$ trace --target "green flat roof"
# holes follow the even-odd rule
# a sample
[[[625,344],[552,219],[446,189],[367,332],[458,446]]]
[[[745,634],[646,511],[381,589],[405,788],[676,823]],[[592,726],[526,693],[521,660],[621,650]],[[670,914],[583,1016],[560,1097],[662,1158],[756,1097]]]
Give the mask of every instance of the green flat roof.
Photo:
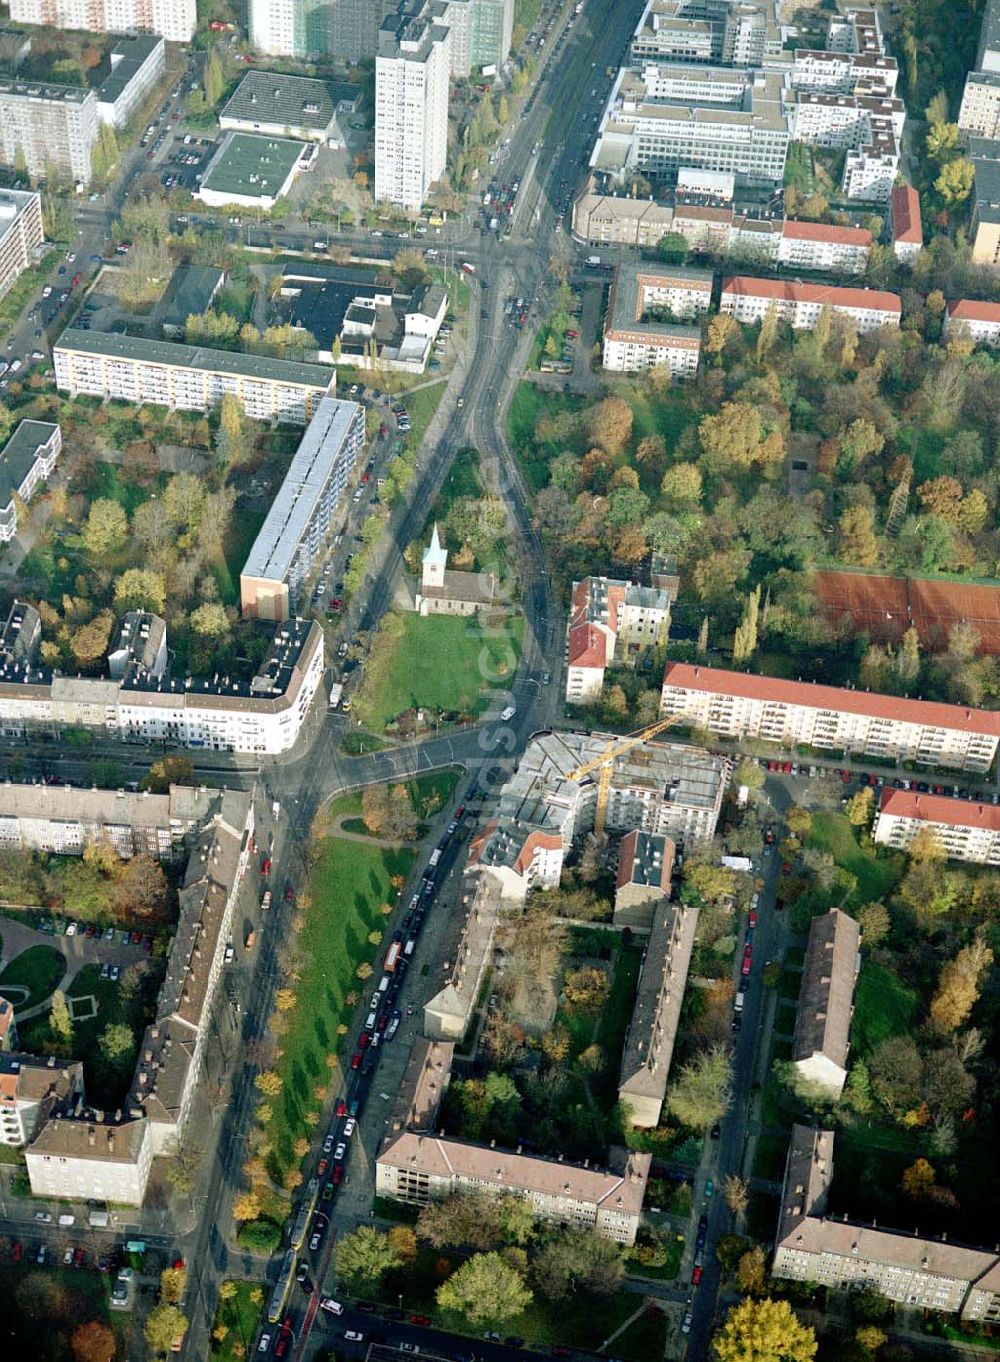
[[[201,186],[215,193],[257,197],[276,197],[307,146],[305,142],[265,135],[234,132],[226,135],[228,139],[214,158]]]
[[[64,351],[229,374],[267,381],[278,381],[325,390],[332,381],[335,371],[333,366],[328,366],[160,341],[68,328],[55,345],[54,352]]]

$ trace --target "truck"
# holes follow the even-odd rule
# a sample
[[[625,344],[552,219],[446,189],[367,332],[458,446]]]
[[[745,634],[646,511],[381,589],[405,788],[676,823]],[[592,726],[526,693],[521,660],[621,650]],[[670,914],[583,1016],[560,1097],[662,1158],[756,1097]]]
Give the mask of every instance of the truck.
[[[249,929],[246,934],[245,941],[245,949],[248,951],[254,947],[256,940],[256,931],[252,929]]]
[[[333,683],[330,690],[329,705],[330,710],[336,710],[341,702],[344,688],[342,683]]]
[[[401,953],[402,945],[401,941],[393,941],[390,945],[386,953],[384,961],[384,971],[388,974],[392,974],[395,970]]]
[[[601,268],[602,264],[601,256],[597,255],[591,255],[586,258],[585,262],[586,268]]]

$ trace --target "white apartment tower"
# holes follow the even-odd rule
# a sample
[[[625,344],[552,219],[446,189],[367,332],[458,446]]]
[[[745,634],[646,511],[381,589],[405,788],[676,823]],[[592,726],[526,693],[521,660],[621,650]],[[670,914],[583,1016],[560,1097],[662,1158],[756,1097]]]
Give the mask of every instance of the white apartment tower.
[[[423,0],[404,0],[398,11],[383,22],[376,61],[375,118],[375,199],[412,211],[420,211],[431,185],[442,178],[446,168],[451,31],[439,21],[445,6]]]
[[[104,33],[154,33],[171,42],[190,43],[196,28],[196,0],[10,0],[10,17],[12,22]]]

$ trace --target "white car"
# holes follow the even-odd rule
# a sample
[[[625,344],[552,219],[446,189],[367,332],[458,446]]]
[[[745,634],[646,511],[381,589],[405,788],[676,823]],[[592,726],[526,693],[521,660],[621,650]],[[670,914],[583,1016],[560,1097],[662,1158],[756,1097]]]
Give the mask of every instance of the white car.
[[[319,1307],[329,1313],[339,1316],[344,1313],[344,1306],[338,1301],[330,1297],[324,1297],[320,1300]]]
[[[342,1141],[336,1145],[333,1156],[334,1160],[337,1161],[341,1160],[345,1157],[346,1151],[346,1144]]]
[[[66,928],[66,936],[71,937],[77,935],[77,926],[75,922],[69,922]]]
[[[364,1341],[364,1334],[354,1330],[346,1330],[344,1334],[345,1341],[357,1342],[360,1343]]]
[[[261,1336],[258,1346],[258,1352],[265,1353],[269,1351],[271,1346],[273,1335],[269,1332],[265,1332]]]
[[[343,1133],[345,1139],[349,1139],[353,1135],[356,1128],[356,1119],[350,1116],[345,1123]]]
[[[46,299],[50,297],[52,293],[52,286],[47,285],[43,287],[42,294],[42,298]]]
[[[502,722],[507,722],[515,716],[516,710],[517,709],[511,705],[504,708],[501,712],[499,717]]]

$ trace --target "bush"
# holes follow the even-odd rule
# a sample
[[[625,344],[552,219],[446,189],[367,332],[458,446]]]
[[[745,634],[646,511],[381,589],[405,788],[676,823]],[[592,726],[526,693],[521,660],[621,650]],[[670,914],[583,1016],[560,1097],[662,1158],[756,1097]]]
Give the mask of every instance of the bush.
[[[242,1246],[255,1252],[271,1254],[276,1250],[281,1240],[282,1228],[280,1224],[266,1217],[262,1217],[246,1223],[240,1227],[237,1237],[238,1241]]]

